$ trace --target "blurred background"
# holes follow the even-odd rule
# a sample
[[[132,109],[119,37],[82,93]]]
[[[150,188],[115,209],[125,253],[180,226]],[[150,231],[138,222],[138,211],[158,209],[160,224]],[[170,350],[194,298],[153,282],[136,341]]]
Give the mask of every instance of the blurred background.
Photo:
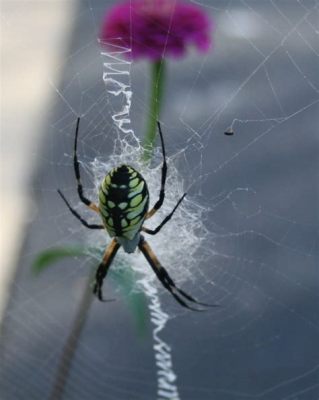
[[[162,335],[171,348],[180,399],[199,400],[271,399],[314,400],[319,398],[318,293],[318,93],[319,89],[318,62],[318,2],[313,0],[213,1],[196,1],[215,20],[214,49],[204,56],[194,52],[182,60],[168,61],[165,100],[161,118],[165,129],[167,150],[179,170],[190,201],[203,208],[204,240],[198,232],[202,244],[193,265],[177,266],[169,271],[193,296],[222,305],[198,316],[181,309],[159,285],[163,307],[170,320]],[[103,83],[103,60],[97,38],[103,16],[114,1],[2,1],[1,90],[1,257],[0,282],[1,356],[0,397],[4,400],[49,398],[63,346],[70,330],[90,269],[96,262],[90,259],[72,258],[61,261],[36,277],[31,272],[32,262],[40,251],[56,246],[92,243],[90,235],[68,211],[57,195],[56,188],[63,189],[73,204],[78,206],[72,167],[72,148],[76,115],[82,114],[80,147],[84,183],[94,197],[94,171],[91,164],[95,158],[107,160],[112,153],[117,134],[112,118],[114,104]],[[94,302],[84,328],[65,391],[65,399],[159,399],[151,327],[142,336],[137,332],[131,312],[118,294],[116,285],[107,284],[106,288],[118,299],[111,306]],[[138,61],[129,67],[133,93],[131,117],[134,131],[142,138],[148,111],[149,64]],[[224,135],[231,125],[234,131],[233,137]],[[188,277],[176,276],[176,270]],[[168,252],[174,252],[174,241]]]

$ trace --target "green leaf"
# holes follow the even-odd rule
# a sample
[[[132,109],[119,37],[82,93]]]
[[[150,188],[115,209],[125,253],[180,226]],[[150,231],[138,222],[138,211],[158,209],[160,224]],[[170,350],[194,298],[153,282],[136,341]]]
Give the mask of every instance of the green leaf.
[[[52,264],[57,262],[66,257],[87,256],[88,254],[88,249],[81,247],[57,247],[55,248],[47,249],[38,254],[32,265],[32,269],[35,274],[39,274],[40,273]]]
[[[119,289],[119,291],[132,313],[138,332],[142,337],[146,334],[149,323],[149,316],[147,304],[147,298],[144,293],[136,290],[135,283],[137,279],[137,275],[129,266],[121,264],[120,268],[111,268],[109,273],[110,277]],[[58,247],[45,250],[38,254],[32,265],[32,269],[35,274],[38,274],[45,270],[51,265],[68,257],[74,257],[87,256],[98,259],[101,259],[103,252],[98,248],[73,246],[75,247]]]
[[[132,313],[138,330],[141,336],[144,336],[148,330],[149,324],[149,315],[147,303],[148,303],[145,293],[140,291],[136,291],[136,285],[137,275],[130,267],[126,267],[111,272],[111,276],[112,280],[116,282],[123,297],[125,301]]]

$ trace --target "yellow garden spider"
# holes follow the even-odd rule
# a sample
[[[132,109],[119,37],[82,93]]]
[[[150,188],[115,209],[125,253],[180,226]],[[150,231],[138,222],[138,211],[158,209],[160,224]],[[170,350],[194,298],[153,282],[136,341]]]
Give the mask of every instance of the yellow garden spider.
[[[103,258],[97,269],[93,293],[103,302],[102,289],[103,281],[118,250],[122,245],[124,252],[133,253],[138,247],[144,255],[157,277],[165,288],[169,291],[179,304],[187,308],[200,312],[204,309],[191,307],[186,301],[205,306],[211,305],[199,302],[194,298],[176,286],[166,270],[160,263],[149,245],[141,234],[143,232],[153,235],[157,234],[165,224],[169,221],[187,193],[180,198],[174,208],[154,230],[149,229],[143,226],[144,221],[152,217],[163,204],[165,195],[165,184],[167,172],[167,167],[164,142],[160,124],[157,123],[161,141],[163,159],[160,194],[158,200],[152,209],[148,210],[149,204],[149,194],[146,182],[140,173],[130,166],[124,164],[114,168],[105,176],[99,189],[99,206],[92,202],[84,195],[80,175],[80,166],[77,155],[77,143],[79,130],[80,118],[77,118],[74,145],[73,162],[79,198],[89,208],[101,216],[103,224],[90,224],[79,215],[71,206],[61,191],[57,190],[73,215],[86,227],[90,229],[105,229],[113,239],[104,252]]]

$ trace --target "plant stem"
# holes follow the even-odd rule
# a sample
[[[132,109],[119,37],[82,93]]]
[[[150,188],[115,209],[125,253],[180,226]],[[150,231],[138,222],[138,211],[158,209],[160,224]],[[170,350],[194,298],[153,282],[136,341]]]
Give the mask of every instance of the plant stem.
[[[49,399],[50,400],[61,400],[63,397],[64,391],[69,377],[71,366],[78,344],[81,333],[86,322],[88,314],[93,298],[91,285],[92,277],[90,276],[86,283],[82,297],[68,337],[62,349],[62,354],[60,358],[56,375]]]
[[[146,134],[144,138],[143,145],[144,150],[143,157],[143,161],[147,163],[151,160],[155,141],[156,137],[157,126],[157,122],[159,118],[163,93],[164,81],[165,69],[165,65],[163,60],[155,62],[151,65],[152,70],[151,79],[151,89],[150,110]]]

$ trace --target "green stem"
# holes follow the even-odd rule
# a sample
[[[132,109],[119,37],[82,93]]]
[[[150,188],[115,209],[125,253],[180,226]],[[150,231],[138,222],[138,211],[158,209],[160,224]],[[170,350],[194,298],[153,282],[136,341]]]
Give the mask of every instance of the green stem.
[[[77,349],[80,336],[85,325],[93,298],[91,284],[92,280],[92,276],[90,276],[85,285],[81,300],[68,337],[64,345],[59,362],[56,375],[50,395],[49,400],[61,400],[63,396],[70,373],[72,363]]]
[[[157,121],[159,120],[159,116],[161,107],[161,103],[163,94],[165,67],[164,61],[158,61],[152,64],[151,89],[150,110],[146,134],[144,138],[143,145],[144,150],[143,157],[143,161],[147,163],[151,160],[152,155],[155,141],[157,134]]]

